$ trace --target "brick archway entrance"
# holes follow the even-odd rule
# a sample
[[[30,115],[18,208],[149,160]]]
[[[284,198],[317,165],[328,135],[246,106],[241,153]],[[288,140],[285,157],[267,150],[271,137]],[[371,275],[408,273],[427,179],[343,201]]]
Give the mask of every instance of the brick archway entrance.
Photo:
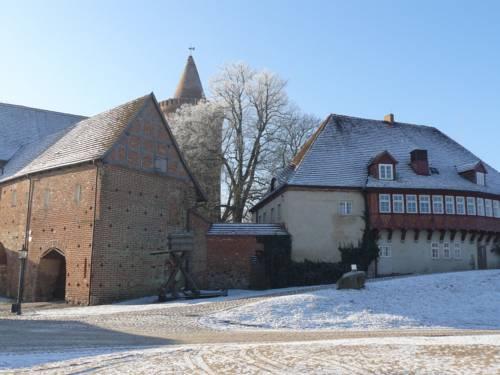
[[[61,300],[65,300],[66,272],[66,259],[63,252],[58,249],[51,249],[45,253],[40,260],[37,284],[37,296],[36,300],[40,301]]]

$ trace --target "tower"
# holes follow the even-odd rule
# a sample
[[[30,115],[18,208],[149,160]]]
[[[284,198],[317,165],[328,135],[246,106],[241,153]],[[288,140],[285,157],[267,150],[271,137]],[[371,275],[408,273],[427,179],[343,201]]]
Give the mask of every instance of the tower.
[[[170,114],[175,112],[178,108],[184,104],[197,104],[200,100],[204,100],[205,96],[197,68],[192,55],[189,55],[183,72],[174,94],[173,98],[165,100],[159,103],[162,111],[167,117]]]
[[[218,153],[213,150],[221,150],[222,128],[222,119],[215,124],[211,123],[218,116],[208,116],[194,125],[190,123],[190,132],[196,132],[186,137],[185,130],[180,128],[187,125],[185,121],[179,121],[176,112],[184,105],[188,105],[207,104],[201,80],[192,54],[190,54],[173,97],[160,102],[160,108],[167,119],[177,141],[192,172],[200,184],[207,197],[207,202],[200,208],[202,213],[213,222],[219,221],[220,217],[221,177],[221,170],[222,164]]]

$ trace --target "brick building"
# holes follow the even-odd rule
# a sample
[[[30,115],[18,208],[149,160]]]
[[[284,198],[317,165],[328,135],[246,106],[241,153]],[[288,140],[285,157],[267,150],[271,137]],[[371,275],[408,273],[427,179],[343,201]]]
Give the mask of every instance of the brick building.
[[[166,248],[167,234],[189,230],[194,231],[198,250],[191,258],[191,271],[203,286],[205,274],[204,234],[209,224],[191,209],[205,200],[204,193],[188,168],[154,95],[150,94],[89,118],[4,104],[0,104],[0,243],[0,294],[15,296],[19,267],[18,252],[24,244],[29,251],[26,269],[25,300],[36,301],[63,298],[70,303],[93,304],[156,293],[165,275],[165,256],[153,256],[152,252]]]

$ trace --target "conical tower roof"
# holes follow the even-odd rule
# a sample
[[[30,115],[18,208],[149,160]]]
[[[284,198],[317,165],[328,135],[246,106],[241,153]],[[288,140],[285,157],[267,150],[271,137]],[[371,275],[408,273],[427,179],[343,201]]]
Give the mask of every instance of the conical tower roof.
[[[201,99],[205,98],[203,89],[196,65],[191,54],[188,58],[185,68],[175,92],[174,98],[181,99]]]

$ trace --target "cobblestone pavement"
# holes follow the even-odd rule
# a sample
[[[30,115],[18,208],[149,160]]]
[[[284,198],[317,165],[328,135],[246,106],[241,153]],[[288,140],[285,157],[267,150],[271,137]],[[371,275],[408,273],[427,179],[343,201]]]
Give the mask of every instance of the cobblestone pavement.
[[[271,373],[308,371],[333,373],[357,373],[347,359],[354,358],[354,353],[364,353],[355,360],[363,360],[355,366],[374,366],[390,373],[399,373],[404,366],[393,363],[388,367],[377,367],[377,353],[398,351],[398,345],[391,344],[386,347],[352,345],[341,349],[335,344],[322,345],[320,340],[335,340],[373,338],[398,338],[454,336],[488,335],[497,334],[500,342],[500,331],[458,330],[313,331],[243,331],[233,330],[217,331],[201,325],[198,319],[215,312],[234,308],[268,298],[268,296],[176,306],[162,305],[149,310],[101,314],[85,314],[85,308],[78,309],[83,313],[64,314],[67,309],[53,310],[53,314],[29,315],[33,310],[45,311],[62,306],[48,305],[44,306],[26,305],[25,314],[19,317],[0,312],[0,353],[10,353],[13,357],[29,353],[35,356],[39,353],[42,359],[54,354],[54,360],[42,360],[32,365],[41,365],[40,370],[66,373],[65,366],[70,366],[72,372],[91,370],[95,363],[93,359],[81,364],[81,356],[86,350],[93,355],[112,352],[105,357],[99,371],[115,373],[137,372],[150,373],[151,369],[147,364],[164,366],[174,372],[190,373],[204,373],[258,372]],[[467,353],[460,347],[454,346],[446,349],[442,345],[433,349],[418,348],[398,354],[409,358],[417,354],[424,360],[433,353],[441,353],[458,361],[459,356],[453,353]],[[470,351],[465,357],[472,363],[489,361],[493,358],[498,364],[498,347],[489,347],[482,345],[483,351]],[[60,353],[68,350],[77,351],[78,355],[63,358],[77,358],[64,364],[59,357]],[[204,344],[190,349],[176,347],[176,345]],[[125,354],[141,348],[147,351],[137,354]],[[391,362],[387,355],[380,357],[383,361]],[[299,341],[308,343],[304,346],[292,344]],[[295,353],[289,359],[285,354],[291,351]],[[256,343],[248,348],[238,345]],[[342,366],[338,365],[341,354],[343,359]],[[164,349],[147,349],[160,346]],[[450,371],[460,367],[450,366]],[[132,363],[137,363],[131,368],[127,367]],[[215,363],[212,358],[220,358]],[[184,360],[172,360],[178,357]]]
[[[488,345],[488,340],[466,345],[458,339],[438,338],[400,339],[350,340],[278,343],[272,344],[216,344],[179,346],[130,351],[118,351],[112,354],[80,356],[60,361],[52,361],[30,368],[27,372],[41,372],[51,374],[69,374],[95,372],[107,374],[149,374],[153,373],[202,374],[242,374],[246,373],[273,374],[302,374],[307,373],[322,374],[494,374],[500,372],[500,345]]]

